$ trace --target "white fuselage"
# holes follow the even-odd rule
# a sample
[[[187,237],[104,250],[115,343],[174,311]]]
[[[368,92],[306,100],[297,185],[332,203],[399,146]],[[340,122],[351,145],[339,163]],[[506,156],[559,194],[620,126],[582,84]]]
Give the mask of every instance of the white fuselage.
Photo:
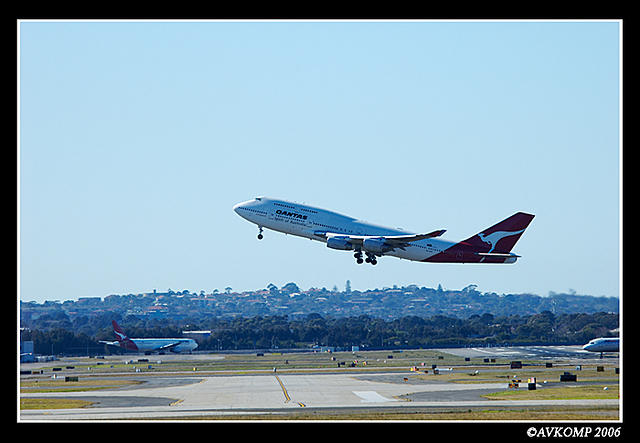
[[[235,205],[233,209],[237,214],[258,226],[280,232],[327,243],[327,239],[317,234],[328,232],[334,234],[376,236],[408,235],[413,233],[400,229],[389,228],[369,223],[331,211],[297,203],[263,197],[258,198]],[[383,254],[409,260],[422,261],[442,252],[454,245],[451,241],[430,238],[412,242],[403,249],[398,249]]]
[[[605,337],[603,338],[597,338],[592,340],[587,344],[583,346],[583,350],[584,349],[591,352],[619,352],[619,338],[615,337],[609,338]]]
[[[145,338],[135,338],[130,340],[136,345],[138,351],[145,352],[162,351],[164,347],[168,346],[179,341],[179,344],[167,350],[171,352],[191,352],[198,346],[194,339],[167,339]]]

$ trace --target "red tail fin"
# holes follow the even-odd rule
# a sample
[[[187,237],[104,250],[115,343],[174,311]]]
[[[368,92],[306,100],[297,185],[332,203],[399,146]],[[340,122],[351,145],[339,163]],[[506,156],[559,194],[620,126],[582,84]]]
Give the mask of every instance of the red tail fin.
[[[119,342],[121,347],[128,350],[137,351],[138,349],[135,343],[126,335],[122,329],[115,320],[112,320],[112,324],[115,335],[116,334],[118,342]]]
[[[528,226],[535,215],[519,212],[510,217],[471,237],[463,242],[475,248],[480,252],[509,253],[524,231]]]
[[[114,332],[118,338],[117,337],[118,341],[124,341],[129,340],[127,336],[115,320],[112,320],[112,324]]]

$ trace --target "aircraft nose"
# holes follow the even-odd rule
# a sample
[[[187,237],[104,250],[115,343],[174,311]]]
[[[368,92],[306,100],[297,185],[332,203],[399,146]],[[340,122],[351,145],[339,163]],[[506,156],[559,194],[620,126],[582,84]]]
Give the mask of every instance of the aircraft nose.
[[[239,203],[233,206],[233,208],[234,212],[239,213],[240,206],[241,208],[243,204],[244,203]]]
[[[241,202],[233,206],[233,210],[239,215],[244,217],[246,211],[240,211],[240,209],[244,208],[252,201],[244,201],[246,202]]]

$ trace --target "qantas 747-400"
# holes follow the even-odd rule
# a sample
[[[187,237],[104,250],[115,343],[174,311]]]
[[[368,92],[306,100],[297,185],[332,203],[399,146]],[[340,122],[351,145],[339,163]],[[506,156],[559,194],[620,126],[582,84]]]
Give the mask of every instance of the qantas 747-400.
[[[258,197],[252,200],[237,204],[233,208],[237,214],[258,226],[259,230],[258,239],[263,239],[263,228],[324,242],[331,249],[354,251],[354,256],[358,264],[363,263],[363,252],[366,257],[364,261],[376,265],[378,257],[385,255],[416,261],[442,263],[515,263],[519,256],[510,252],[535,215],[518,212],[502,221],[460,242],[454,242],[438,239],[446,230],[438,230],[423,234],[417,234],[372,224],[331,211],[307,205],[263,197]]]
[[[128,351],[141,352],[147,353],[168,351],[177,353],[184,352],[191,353],[198,345],[193,339],[185,338],[129,338],[115,320],[112,321],[113,330],[117,338],[117,341],[99,341],[108,345],[118,346]]]

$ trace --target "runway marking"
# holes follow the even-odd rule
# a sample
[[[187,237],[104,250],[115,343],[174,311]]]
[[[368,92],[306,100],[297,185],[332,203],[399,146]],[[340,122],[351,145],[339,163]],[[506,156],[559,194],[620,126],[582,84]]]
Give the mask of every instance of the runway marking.
[[[175,406],[183,402],[184,400],[185,399],[180,399],[176,401],[171,403],[170,406]]]
[[[280,385],[285,397],[285,403],[289,402],[291,399],[284,385],[280,379],[277,375],[274,375]]]
[[[390,399],[383,396],[379,394],[375,391],[351,391],[356,395],[362,399],[361,402],[389,402],[398,401],[395,399]]]

